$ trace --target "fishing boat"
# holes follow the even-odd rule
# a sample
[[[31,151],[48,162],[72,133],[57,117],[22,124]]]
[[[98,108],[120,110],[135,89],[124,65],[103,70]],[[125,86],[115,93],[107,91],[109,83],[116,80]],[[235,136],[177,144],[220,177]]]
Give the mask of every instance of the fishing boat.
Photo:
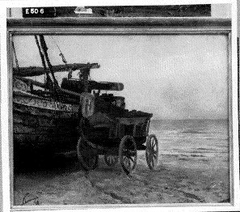
[[[25,158],[32,160],[33,156],[40,157],[46,157],[55,153],[64,153],[72,150],[76,150],[76,147],[79,135],[79,108],[81,95],[85,91],[97,90],[101,89],[108,90],[120,90],[124,88],[121,83],[99,82],[83,79],[80,73],[79,79],[73,79],[71,76],[74,71],[89,73],[91,69],[100,67],[99,63],[80,63],[68,64],[61,51],[61,54],[64,64],[53,66],[50,61],[47,50],[47,46],[43,35],[35,35],[36,44],[38,48],[43,67],[19,67],[16,53],[13,42],[13,50],[15,57],[16,67],[13,68],[13,138],[14,158],[15,166]],[[62,79],[60,86],[55,77],[55,72],[67,72],[67,77]],[[45,75],[45,83],[33,79],[30,77],[36,77]]]

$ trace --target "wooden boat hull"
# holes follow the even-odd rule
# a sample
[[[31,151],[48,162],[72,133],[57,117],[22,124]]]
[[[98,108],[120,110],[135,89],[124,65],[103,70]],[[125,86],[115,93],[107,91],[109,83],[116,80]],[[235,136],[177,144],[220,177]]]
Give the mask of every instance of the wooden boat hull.
[[[28,154],[51,154],[70,151],[76,149],[78,137],[78,126],[79,122],[78,115],[78,105],[65,104],[60,102],[32,95],[22,92],[15,92],[13,98],[13,139],[14,157],[18,158]]]

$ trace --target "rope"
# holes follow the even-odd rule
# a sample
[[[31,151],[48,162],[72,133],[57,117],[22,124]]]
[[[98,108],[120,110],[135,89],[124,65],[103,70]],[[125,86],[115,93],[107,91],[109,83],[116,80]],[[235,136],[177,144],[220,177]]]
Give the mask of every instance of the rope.
[[[67,65],[67,61],[59,46],[53,37],[51,37],[51,38],[57,47],[60,53],[59,52],[59,56],[62,58],[62,62],[66,65]],[[69,68],[68,79],[72,78],[72,70],[70,69]]]
[[[56,41],[55,41],[53,37],[51,37],[51,38],[57,47],[60,53],[59,56],[61,56],[62,60],[64,64],[67,64],[67,61],[59,46]]]

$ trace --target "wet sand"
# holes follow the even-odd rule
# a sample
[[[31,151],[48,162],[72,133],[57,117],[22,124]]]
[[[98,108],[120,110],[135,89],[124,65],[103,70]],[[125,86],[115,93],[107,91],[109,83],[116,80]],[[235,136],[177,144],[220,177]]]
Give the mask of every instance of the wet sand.
[[[136,169],[130,177],[126,176],[122,171],[119,163],[114,167],[108,167],[101,156],[100,157],[98,168],[88,173],[80,169],[75,157],[71,158],[62,158],[52,167],[44,168],[39,171],[31,170],[20,172],[14,174],[14,205],[72,205],[95,204],[150,204],[173,203],[213,203],[230,202],[229,168],[227,159],[221,160],[217,158],[208,158],[195,156],[193,157],[182,157],[178,155],[165,154],[160,156],[158,167],[153,171],[149,170],[146,163],[144,151],[138,151],[138,164]]]

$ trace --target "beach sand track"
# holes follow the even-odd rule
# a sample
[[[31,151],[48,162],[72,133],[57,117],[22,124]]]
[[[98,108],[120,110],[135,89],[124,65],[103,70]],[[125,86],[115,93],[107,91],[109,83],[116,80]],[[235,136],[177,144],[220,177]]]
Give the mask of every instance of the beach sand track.
[[[62,158],[51,167],[39,170],[31,170],[20,172],[14,174],[14,205],[74,205],[97,204],[151,204],[174,203],[212,203],[229,202],[229,176],[228,167],[217,163],[217,160],[210,160],[202,161],[194,157],[183,160],[174,156],[166,155],[161,156],[159,165],[156,170],[152,171],[149,170],[145,161],[144,152],[139,151],[138,162],[137,168],[131,176],[127,176],[123,173],[119,164],[112,168],[108,167],[104,162],[102,157],[100,157],[98,169],[88,172],[81,170],[75,158]]]

